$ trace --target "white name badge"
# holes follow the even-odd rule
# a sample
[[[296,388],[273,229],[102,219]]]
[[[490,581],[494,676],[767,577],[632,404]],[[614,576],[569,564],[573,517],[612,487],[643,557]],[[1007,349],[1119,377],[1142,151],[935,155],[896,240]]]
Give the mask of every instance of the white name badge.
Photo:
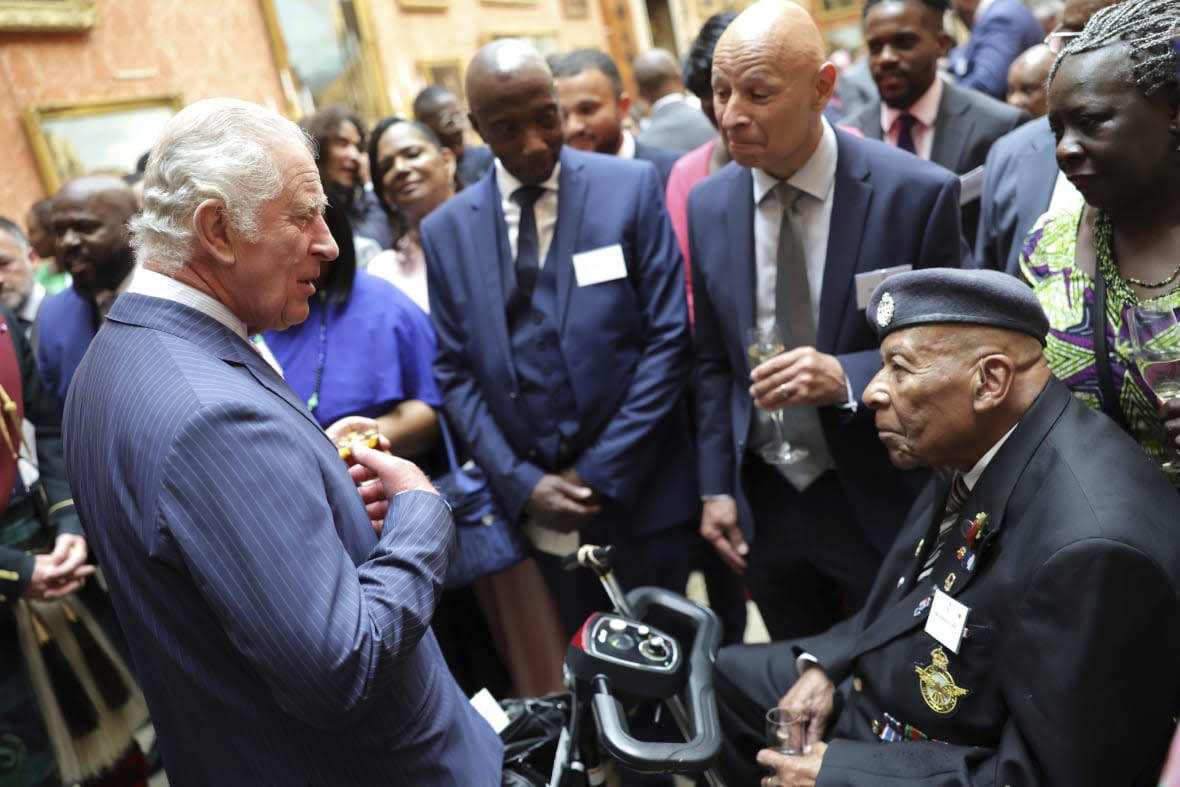
[[[909,264],[878,269],[856,274],[854,278],[856,290],[857,307],[860,311],[866,309],[872,293],[879,284],[894,275],[912,270],[913,266]]]
[[[958,653],[964,631],[969,608],[941,590],[936,589],[925,628],[926,632],[954,653]]]
[[[627,277],[626,263],[620,244],[615,244],[572,255],[572,259],[578,286],[583,287]]]

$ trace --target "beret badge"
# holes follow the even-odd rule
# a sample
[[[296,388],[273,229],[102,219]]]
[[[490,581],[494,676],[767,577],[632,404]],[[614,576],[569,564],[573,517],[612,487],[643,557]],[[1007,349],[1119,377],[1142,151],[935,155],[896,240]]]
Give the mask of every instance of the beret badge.
[[[894,316],[894,302],[890,292],[884,292],[881,297],[877,306],[876,315],[876,320],[881,328],[887,327],[891,322]]]

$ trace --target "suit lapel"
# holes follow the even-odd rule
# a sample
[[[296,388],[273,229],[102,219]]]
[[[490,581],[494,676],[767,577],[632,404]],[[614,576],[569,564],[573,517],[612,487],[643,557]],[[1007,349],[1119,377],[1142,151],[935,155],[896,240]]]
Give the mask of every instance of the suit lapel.
[[[718,270],[717,275],[722,282],[728,278],[732,284],[737,309],[738,345],[745,358],[744,330],[755,325],[756,314],[755,271],[756,263],[753,236],[754,211],[752,174],[749,168],[732,165],[734,168],[728,191],[723,195],[722,225],[713,236],[714,243],[723,245],[714,259],[728,261],[728,270]]]
[[[934,135],[931,148],[930,160],[956,173],[960,171],[960,161],[966,149],[970,128],[970,124],[960,117],[968,109],[968,105],[955,86],[945,82],[935,121]]]
[[[515,269],[501,205],[500,195],[494,168],[473,188],[483,190],[469,203],[472,212],[469,235],[466,240],[470,246],[469,253],[461,255],[475,262],[474,284],[476,289],[472,294],[472,303],[482,303],[480,315],[471,315],[473,325],[480,325],[491,330],[501,351],[504,368],[512,370],[512,354],[507,325],[506,304],[513,280],[507,277],[506,272]],[[489,239],[494,245],[495,253],[488,253]]]
[[[1019,178],[1020,188],[1017,195],[1019,219],[1031,228],[1033,224],[1048,207],[1057,182],[1059,172],[1054,151],[1056,142],[1044,118],[1034,121],[1044,126],[1044,133],[1038,134],[1021,159],[1021,169],[1028,168],[1028,174]]]
[[[588,183],[583,171],[584,162],[574,159],[563,150],[561,158],[562,166],[558,181],[558,218],[546,265],[555,265],[557,314],[560,315],[561,325],[559,330],[563,332],[570,310],[568,306],[575,280],[572,260],[586,207]]]
[[[845,142],[844,132],[836,131],[838,151],[828,243],[822,286],[816,346],[819,351],[831,353],[838,346],[839,329],[845,318],[845,308],[850,301],[865,225],[865,220],[872,197],[872,187],[868,181],[870,170],[863,156]]]

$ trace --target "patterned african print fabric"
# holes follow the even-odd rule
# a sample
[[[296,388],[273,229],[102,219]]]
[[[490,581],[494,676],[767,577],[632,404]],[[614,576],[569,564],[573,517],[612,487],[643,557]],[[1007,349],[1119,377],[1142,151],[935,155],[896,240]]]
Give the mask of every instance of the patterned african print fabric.
[[[1076,267],[1074,261],[1077,230],[1085,205],[1073,209],[1043,216],[1034,226],[1025,242],[1020,261],[1022,273],[1031,284],[1049,319],[1050,327],[1045,354],[1051,370],[1077,397],[1094,409],[1102,409],[1094,348],[1094,328],[1091,318],[1095,297],[1093,278]],[[1157,411],[1157,402],[1133,361],[1133,344],[1129,333],[1127,314],[1137,304],[1119,294],[1124,288],[1107,287],[1107,311],[1104,328],[1107,332],[1113,384],[1124,418],[1134,437],[1157,465],[1168,458],[1163,426]],[[1166,293],[1143,303],[1166,304],[1174,308],[1180,307],[1180,286]]]

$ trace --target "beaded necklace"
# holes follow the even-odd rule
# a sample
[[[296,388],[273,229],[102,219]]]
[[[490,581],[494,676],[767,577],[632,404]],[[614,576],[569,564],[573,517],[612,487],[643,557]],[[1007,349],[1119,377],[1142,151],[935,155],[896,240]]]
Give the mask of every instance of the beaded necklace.
[[[1113,230],[1109,216],[1105,211],[1097,210],[1093,228],[1093,240],[1098,263],[1098,272],[1106,281],[1111,290],[1124,305],[1134,305],[1140,302],[1138,297],[1130,285],[1134,284],[1147,289],[1158,289],[1173,283],[1180,275],[1180,265],[1169,276],[1157,282],[1148,282],[1132,277],[1125,277],[1120,274],[1114,257],[1112,236]]]

